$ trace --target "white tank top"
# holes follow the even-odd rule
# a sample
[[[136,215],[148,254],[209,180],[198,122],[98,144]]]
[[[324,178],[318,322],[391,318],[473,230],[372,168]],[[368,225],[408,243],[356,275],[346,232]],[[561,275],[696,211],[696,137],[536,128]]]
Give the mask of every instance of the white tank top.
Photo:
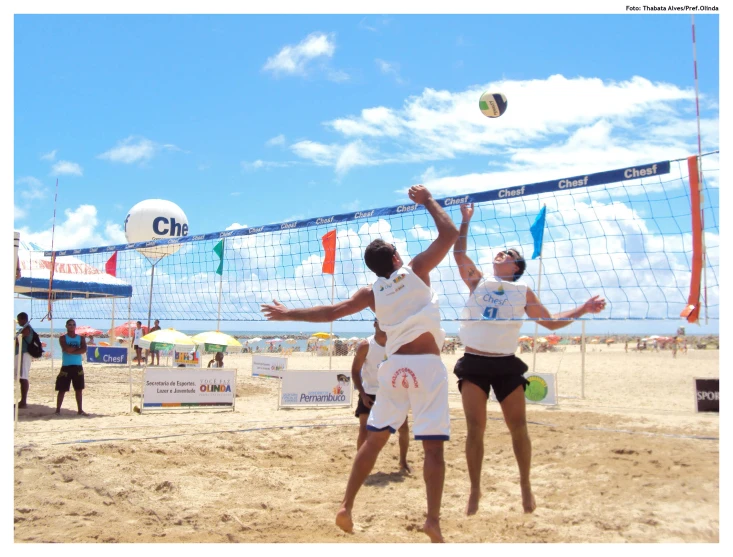
[[[372,287],[375,299],[375,311],[381,329],[387,333],[386,353],[388,357],[393,354],[401,347],[427,332],[432,333],[438,346],[441,348],[446,334],[440,327],[441,319],[437,294],[408,267],[404,266],[391,274],[388,279],[379,277]]]
[[[378,376],[378,368],[381,363],[387,359],[386,352],[386,348],[378,344],[373,336],[368,337],[369,344],[368,353],[361,369],[361,373],[362,385],[365,393],[372,395],[376,395],[379,387]]]
[[[502,354],[515,354],[525,311],[527,286],[523,283],[509,282],[492,277],[483,279],[469,296],[460,318],[467,321],[461,321],[459,336],[464,346],[487,352]]]

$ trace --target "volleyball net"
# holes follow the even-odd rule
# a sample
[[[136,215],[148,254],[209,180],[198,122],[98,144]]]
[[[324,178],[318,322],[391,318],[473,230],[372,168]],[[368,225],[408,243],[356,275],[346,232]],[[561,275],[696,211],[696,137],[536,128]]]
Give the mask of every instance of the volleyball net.
[[[551,313],[573,309],[597,293],[608,301],[605,312],[585,318],[595,320],[680,320],[680,313],[689,303],[691,283],[700,282],[700,319],[719,319],[719,155],[712,152],[700,157],[702,224],[696,234],[706,250],[700,279],[691,279],[700,248],[696,246],[688,159],[666,161],[519,186],[512,186],[438,199],[458,227],[461,221],[460,203],[473,202],[475,211],[469,230],[467,255],[488,274],[497,251],[514,247],[524,254],[528,266],[521,280],[531,287]],[[411,203],[388,207],[150,242],[50,252],[24,251],[27,267],[71,265],[79,273],[98,276],[114,274],[117,281],[132,288],[114,301],[114,319],[123,321],[130,317],[145,323],[150,315],[159,320],[246,322],[265,321],[259,306],[275,299],[292,308],[328,304],[337,301],[350,297],[356,290],[377,280],[363,261],[364,248],[377,237],[394,244],[405,262],[424,250],[438,234],[431,216],[423,207]],[[431,274],[432,285],[439,295],[443,321],[458,321],[468,293],[451,252]],[[81,292],[53,300],[53,318],[110,319],[113,313],[113,299]],[[531,228],[544,205],[546,209],[541,258],[531,259],[536,243]],[[324,273],[324,236],[333,230],[335,237],[334,275]],[[31,286],[32,310],[35,316],[47,314],[48,292]],[[368,309],[342,320],[372,321],[373,314]]]

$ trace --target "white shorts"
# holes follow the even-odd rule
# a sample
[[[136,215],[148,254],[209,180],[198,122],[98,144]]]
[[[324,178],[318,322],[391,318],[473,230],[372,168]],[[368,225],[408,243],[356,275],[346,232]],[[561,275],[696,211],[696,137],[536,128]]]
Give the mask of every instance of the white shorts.
[[[381,364],[378,370],[379,386],[377,397],[367,420],[367,430],[380,431],[387,429],[394,433],[404,422],[411,407],[414,421],[412,428],[415,440],[450,440],[450,424],[448,398],[448,382],[447,371],[440,357],[432,354],[412,355],[404,355],[394,354]]]
[[[31,363],[32,357],[26,353],[22,355],[22,364],[20,376],[20,379],[29,380],[29,372],[31,367]],[[14,375],[15,379],[18,379],[18,366],[19,364],[18,359],[19,355],[15,355],[14,362]]]

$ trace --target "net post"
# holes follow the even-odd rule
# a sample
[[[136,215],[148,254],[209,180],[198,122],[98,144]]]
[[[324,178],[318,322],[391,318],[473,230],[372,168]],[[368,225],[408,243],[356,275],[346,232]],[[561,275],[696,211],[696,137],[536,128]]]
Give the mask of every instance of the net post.
[[[582,327],[581,338],[581,399],[585,399],[585,363],[586,341],[585,320],[581,320]]]
[[[332,365],[333,343],[333,320],[330,323],[330,328],[329,335],[330,333],[329,344],[329,370],[332,370]],[[335,288],[335,274],[332,274],[331,302],[332,306],[334,302]]]
[[[132,401],[132,377],[131,362],[132,358],[130,357],[129,348],[128,346],[128,364],[129,386],[129,400],[130,414],[134,413],[133,412]],[[128,300],[128,318],[127,322],[128,330],[128,339],[131,335],[130,325],[131,317],[131,302],[132,296]],[[114,335],[114,329],[113,332]]]

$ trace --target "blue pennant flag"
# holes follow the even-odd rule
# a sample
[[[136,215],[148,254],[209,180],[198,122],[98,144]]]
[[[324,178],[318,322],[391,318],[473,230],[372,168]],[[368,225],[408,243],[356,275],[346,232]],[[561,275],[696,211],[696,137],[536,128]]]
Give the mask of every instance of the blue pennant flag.
[[[541,255],[544,230],[545,226],[546,204],[537,216],[534,222],[530,227],[530,231],[534,241],[534,251],[532,257],[533,260]]]

